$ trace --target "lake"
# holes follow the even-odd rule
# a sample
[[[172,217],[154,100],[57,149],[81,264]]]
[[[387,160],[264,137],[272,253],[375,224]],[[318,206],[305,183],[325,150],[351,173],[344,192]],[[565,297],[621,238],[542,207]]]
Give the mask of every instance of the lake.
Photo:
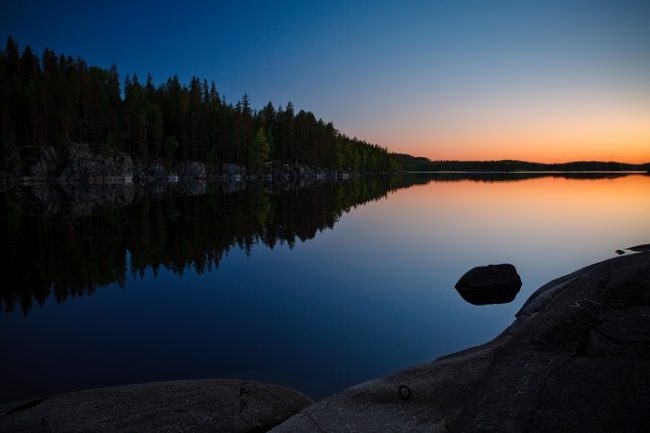
[[[492,339],[514,320],[514,314],[533,291],[546,282],[581,267],[616,255],[615,250],[650,241],[650,175],[421,174],[401,177],[376,176],[300,188],[233,184],[210,184],[141,188],[130,186],[37,186],[0,192],[1,242],[0,311],[0,403],[85,388],[160,380],[200,378],[243,378],[286,385],[318,399],[357,383]],[[476,306],[463,301],[453,286],[474,265],[514,263],[523,281],[522,289],[511,303]]]

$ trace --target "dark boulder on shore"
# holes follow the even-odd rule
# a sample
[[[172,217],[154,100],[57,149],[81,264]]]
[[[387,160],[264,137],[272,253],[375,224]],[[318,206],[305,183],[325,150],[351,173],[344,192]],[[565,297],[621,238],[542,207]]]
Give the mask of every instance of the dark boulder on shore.
[[[590,266],[550,282],[533,294],[519,312],[514,323],[493,340],[483,345],[440,358],[434,362],[413,367],[356,386],[314,404],[272,430],[273,433],[396,432],[574,432],[597,433],[650,431],[650,252],[625,255]]]
[[[191,380],[150,383],[97,389],[68,393],[30,401],[0,405],[0,431],[7,433],[46,432],[52,433],[63,432],[137,432],[144,433],[175,432],[227,432],[231,433],[264,432],[275,426],[312,403],[311,399],[293,390],[275,385],[234,380]]]
[[[522,285],[521,279],[513,265],[509,264],[501,264],[476,267],[464,274],[457,283],[455,287],[463,299],[468,302],[475,305],[498,304],[510,302],[514,300]]]

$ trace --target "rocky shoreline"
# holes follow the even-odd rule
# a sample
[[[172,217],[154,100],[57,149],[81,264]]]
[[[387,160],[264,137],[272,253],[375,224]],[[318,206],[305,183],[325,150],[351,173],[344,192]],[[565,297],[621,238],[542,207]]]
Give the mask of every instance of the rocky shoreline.
[[[184,161],[171,164],[158,160],[142,161],[120,152],[104,153],[92,150],[87,144],[70,143],[60,155],[51,146],[28,146],[20,148],[20,159],[9,173],[0,171],[0,184],[8,185],[12,184],[55,183],[97,183],[101,184],[124,183],[143,183],[158,182],[173,183],[200,180],[288,182],[292,180],[309,179],[318,181],[347,179],[354,175],[351,172],[298,164],[291,164],[275,161],[264,164],[262,171],[258,173],[250,173],[244,165],[224,163],[217,167],[197,161]]]
[[[77,392],[31,401],[0,405],[0,430],[10,432],[43,431],[95,431],[102,432],[143,431],[191,431],[260,432],[269,430],[275,433],[294,432],[504,432],[619,432],[650,431],[650,244],[626,249],[635,252],[594,264],[552,281],[538,289],[522,307],[512,325],[490,342],[358,385],[313,404],[299,393],[279,387],[238,381],[194,381],[136,385]]]
[[[408,368],[354,387],[316,403],[270,431],[275,433],[294,432],[470,432],[633,432],[650,431],[650,245],[629,248],[640,253],[624,255],[592,265],[550,282],[536,291],[517,314],[515,322],[493,340],[483,345],[440,358],[431,363]]]

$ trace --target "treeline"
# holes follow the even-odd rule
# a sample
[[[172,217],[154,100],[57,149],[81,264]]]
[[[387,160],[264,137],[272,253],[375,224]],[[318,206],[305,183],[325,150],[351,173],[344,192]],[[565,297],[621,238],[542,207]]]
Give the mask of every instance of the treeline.
[[[630,171],[641,170],[646,171],[650,170],[650,164],[631,164],[615,162],[585,161],[562,163],[540,163],[512,160],[484,161],[456,161],[452,160],[434,161],[424,157],[416,157],[405,154],[394,154],[402,169],[406,171],[448,171],[481,172],[505,172],[528,171]]]
[[[194,77],[188,85],[181,83],[176,75],[161,85],[155,85],[150,74],[143,83],[136,75],[126,76],[123,84],[115,64],[109,70],[87,64],[83,59],[58,55],[50,49],[45,49],[40,59],[28,45],[21,54],[15,40],[9,36],[5,49],[0,54],[0,170],[10,171],[18,162],[20,146],[49,145],[62,152],[70,142],[84,142],[104,152],[121,151],[145,160],[159,160],[170,163],[175,160],[195,160],[204,162],[214,169],[225,163],[245,164],[252,171],[260,171],[264,162],[274,160],[356,172],[397,170],[397,164],[386,149],[342,134],[333,125],[304,110],[296,111],[291,102],[277,108],[270,102],[259,111],[253,108],[246,94],[233,105],[221,97],[214,83]]]

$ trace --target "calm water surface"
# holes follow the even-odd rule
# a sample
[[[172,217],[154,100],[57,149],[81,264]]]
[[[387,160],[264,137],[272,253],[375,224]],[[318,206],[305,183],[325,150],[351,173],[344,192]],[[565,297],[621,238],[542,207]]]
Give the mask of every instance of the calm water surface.
[[[2,260],[0,279],[0,384],[0,402],[84,388],[158,380],[198,378],[243,378],[283,384],[318,399],[356,383],[490,340],[512,321],[516,311],[533,291],[547,281],[593,262],[615,256],[614,250],[650,241],[650,177],[641,175],[594,179],[548,177],[529,178],[486,176],[467,179],[450,175],[399,179],[368,179],[281,192],[250,184],[243,192],[227,186],[203,186],[192,195],[177,191],[104,193],[112,199],[112,206],[83,191],[61,191],[45,188],[0,193]],[[523,279],[523,288],[510,304],[475,306],[463,301],[452,286],[471,267],[492,263],[514,263]]]

